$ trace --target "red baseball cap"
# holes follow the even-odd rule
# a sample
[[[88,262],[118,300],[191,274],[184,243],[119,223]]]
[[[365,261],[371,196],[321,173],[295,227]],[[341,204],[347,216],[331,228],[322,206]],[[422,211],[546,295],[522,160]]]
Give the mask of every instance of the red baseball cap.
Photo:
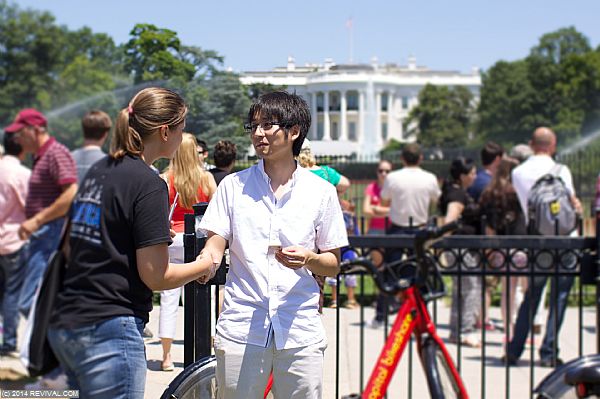
[[[13,123],[8,126],[3,130],[8,133],[13,133],[17,132],[23,128],[27,126],[47,126],[47,120],[43,114],[37,110],[32,108],[28,108],[20,111],[17,115]]]

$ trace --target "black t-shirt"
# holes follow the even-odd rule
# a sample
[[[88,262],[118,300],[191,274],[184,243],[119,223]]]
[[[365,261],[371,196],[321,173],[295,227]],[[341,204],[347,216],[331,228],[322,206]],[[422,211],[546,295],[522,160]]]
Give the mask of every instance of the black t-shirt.
[[[229,174],[231,173],[227,171],[217,168],[212,168],[214,169],[210,169],[209,172],[212,173],[215,179],[217,185],[219,185],[219,184],[223,178]]]
[[[82,183],[74,200],[71,210],[70,256],[63,287],[57,298],[57,304],[51,324],[59,328],[74,328],[92,324],[117,316],[137,316],[148,322],[148,314],[152,308],[152,292],[142,281],[137,270],[136,249],[163,243],[170,243],[168,215],[168,195],[166,183],[138,157],[126,156],[119,161],[107,156],[92,166]]]
[[[478,205],[468,193],[466,190],[455,184],[450,184],[444,187],[444,192],[440,204],[440,209],[443,214],[447,213],[448,204],[452,202],[458,202],[463,204],[464,208],[461,214],[461,219],[463,223],[460,229],[456,230],[453,234],[458,235],[468,235],[479,234],[480,226],[480,210]]]

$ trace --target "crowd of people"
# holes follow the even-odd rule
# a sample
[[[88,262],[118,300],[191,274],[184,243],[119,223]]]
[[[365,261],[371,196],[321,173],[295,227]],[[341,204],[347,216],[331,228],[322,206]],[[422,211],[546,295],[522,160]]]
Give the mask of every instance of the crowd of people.
[[[160,291],[159,336],[163,351],[161,370],[174,370],[171,350],[183,284],[193,281],[205,283],[214,275],[228,246],[230,263],[214,344],[217,361],[217,378],[222,398],[261,398],[271,372],[274,378],[272,390],[276,397],[321,398],[323,358],[327,342],[320,316],[325,283],[335,288],[340,260],[357,256],[348,246],[348,234],[359,234],[353,204],[342,199],[351,181],[330,166],[318,165],[306,139],[311,122],[309,107],[300,96],[279,91],[263,94],[250,106],[245,127],[260,161],[249,168],[233,174],[237,147],[224,139],[215,144],[211,163],[207,144],[185,130],[186,104],[176,92],[161,88],[146,88],[135,95],[114,121],[104,112],[93,109],[82,118],[83,146],[71,152],[51,135],[46,117],[36,109],[23,109],[4,130],[4,153],[0,160],[0,279],[3,338],[0,355],[16,352],[19,317],[29,318],[38,285],[65,228],[69,238],[68,266],[50,323],[48,340],[61,365],[54,373],[65,373],[70,388],[79,389],[81,397],[108,398],[143,398],[146,368],[144,332],[152,305],[153,291]],[[527,197],[536,181],[555,167],[556,135],[543,126],[535,131],[528,146],[517,146],[508,155],[499,144],[488,142],[481,151],[481,169],[477,172],[475,161],[461,156],[451,162],[449,173],[440,186],[438,177],[422,168],[423,155],[417,143],[404,144],[398,171],[388,159],[377,163],[377,179],[366,188],[361,212],[369,218],[366,234],[409,234],[427,223],[436,204],[445,223],[461,218],[463,227],[452,234],[499,235],[527,234]],[[489,279],[482,285],[479,277],[465,275],[453,279],[450,340],[474,347],[481,345],[474,330],[491,325],[485,315],[492,289],[500,283],[511,293],[503,296],[503,327],[509,331],[504,361],[517,364],[530,328],[529,307],[538,308],[548,278],[536,276],[531,287],[521,279]],[[546,332],[540,351],[541,365],[553,367],[561,363],[556,343],[573,277],[560,277],[551,287],[558,292],[558,302],[551,302]],[[197,202],[209,203],[199,227],[207,234],[206,245],[193,262],[183,262],[183,220]],[[394,301],[379,294],[371,327],[379,328]],[[401,260],[403,251],[373,251],[375,264]],[[570,193],[574,208],[581,211],[567,166],[558,172]],[[345,277],[349,309],[358,305],[355,296],[356,278]],[[161,157],[170,160],[167,170],[157,171],[152,165]],[[520,285],[525,295],[522,306],[516,306],[514,291]],[[477,267],[477,261],[466,254],[460,258],[465,267]],[[32,170],[21,164],[27,154],[32,154]],[[526,261],[524,252],[513,253],[514,262]],[[102,149],[112,130],[109,153]],[[329,306],[339,306],[336,294]]]
[[[386,162],[381,162],[378,168],[378,180],[365,190],[364,214],[373,218],[388,217],[391,224],[386,228],[387,234],[410,234],[428,222],[430,211],[436,204],[444,224],[461,219],[460,228],[451,234],[458,235],[516,235],[539,234],[529,229],[530,210],[528,200],[533,187],[544,175],[557,173],[569,194],[569,201],[578,214],[582,213],[581,204],[576,195],[570,170],[567,166],[558,164],[553,159],[556,149],[556,134],[546,126],[534,130],[529,145],[522,144],[515,146],[508,155],[499,144],[488,141],[481,150],[481,168],[478,172],[473,158],[457,157],[451,161],[448,176],[442,179],[441,190],[436,176],[421,169],[422,154],[418,144],[406,144],[401,155],[403,167],[397,171],[385,172],[387,176],[381,180],[379,174],[386,169]],[[506,352],[502,360],[510,365],[516,365],[522,353],[531,328],[529,316],[532,308],[534,317],[542,304],[548,277],[534,277],[532,287],[528,287],[528,277],[500,278],[488,275],[482,282],[481,277],[467,272],[481,267],[481,259],[470,251],[465,251],[459,256],[446,261],[459,267],[465,273],[453,278],[450,319],[450,341],[472,347],[479,347],[481,343],[478,329],[503,329],[507,335]],[[561,276],[551,283],[552,295],[558,299],[551,302],[544,337],[539,352],[541,366],[554,367],[563,363],[558,354],[558,336],[566,308],[568,294],[573,283],[573,276]],[[525,251],[513,250],[508,261],[500,251],[490,251],[488,262],[498,270],[510,265],[522,268],[528,263]],[[501,305],[503,324],[497,327],[490,321],[489,310],[492,294],[498,284],[502,284]],[[393,308],[387,299],[380,295],[377,300],[377,311],[371,326],[378,329],[383,323],[383,317]],[[401,250],[387,252],[387,261],[392,262],[404,256]],[[573,254],[560,258],[565,267],[571,267],[576,260]],[[515,293],[519,287],[525,294],[521,304],[517,302]],[[375,191],[373,187],[382,187],[380,192]],[[576,235],[577,231],[573,228],[570,235]]]

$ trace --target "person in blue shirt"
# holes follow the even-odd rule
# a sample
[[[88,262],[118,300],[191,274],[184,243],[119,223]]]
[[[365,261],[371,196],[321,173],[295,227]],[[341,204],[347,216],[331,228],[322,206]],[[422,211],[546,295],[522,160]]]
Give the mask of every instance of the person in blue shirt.
[[[489,183],[491,182],[492,178],[496,171],[504,154],[504,150],[502,146],[492,141],[488,141],[481,150],[481,162],[483,168],[478,171],[476,178],[471,187],[467,190],[470,196],[473,198],[475,202],[479,202],[480,195]]]

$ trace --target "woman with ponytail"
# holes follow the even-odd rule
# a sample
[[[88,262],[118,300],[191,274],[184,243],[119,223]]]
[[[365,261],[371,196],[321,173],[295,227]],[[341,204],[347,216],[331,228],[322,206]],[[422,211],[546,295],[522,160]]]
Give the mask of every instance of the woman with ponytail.
[[[170,261],[174,263],[183,263],[184,255],[183,241],[184,223],[184,214],[194,214],[192,205],[201,202],[209,202],[216,190],[217,185],[212,174],[204,170],[198,159],[197,148],[198,144],[196,139],[191,133],[183,133],[182,143],[171,161],[168,169],[162,177],[167,182],[170,208],[174,206],[172,215],[173,229],[176,233],[172,244],[169,248]],[[179,302],[182,292],[182,287],[161,291],[161,302],[159,321],[159,337],[161,341],[163,352],[163,359],[161,365],[162,371],[170,371],[174,370],[170,352],[173,339],[175,335],[175,331]]]
[[[66,372],[72,389],[78,389],[82,398],[144,398],[146,370],[145,350],[142,333],[152,306],[152,291],[172,289],[197,279],[205,280],[220,261],[199,255],[193,262],[177,265],[169,263],[168,245],[172,242],[168,218],[169,206],[167,184],[149,168],[159,158],[172,158],[181,143],[187,109],[180,95],[164,88],[146,88],[138,93],[118,116],[110,155],[93,165],[82,182],[71,209],[68,264],[62,287],[57,297],[48,336],[52,349]]]

